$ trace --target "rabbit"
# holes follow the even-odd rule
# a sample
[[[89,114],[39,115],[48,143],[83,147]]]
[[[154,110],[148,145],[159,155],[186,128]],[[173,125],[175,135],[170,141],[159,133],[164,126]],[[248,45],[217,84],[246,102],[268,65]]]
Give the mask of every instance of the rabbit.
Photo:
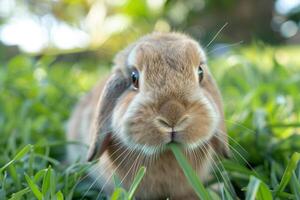
[[[113,173],[119,177],[125,190],[129,188],[138,169],[142,166],[146,167],[146,173],[135,194],[135,199],[198,199],[169,148],[168,144],[175,143],[179,145],[202,182],[208,181],[216,156],[227,156],[229,152],[227,138],[221,94],[207,65],[205,53],[200,44],[186,34],[176,32],[162,33],[153,32],[142,37],[116,55],[113,69],[109,77],[96,85],[94,89],[79,102],[70,120],[67,136],[68,140],[76,140],[86,144],[87,148],[71,146],[68,151],[68,159],[72,161],[79,159],[84,162],[98,159],[90,174],[106,194],[111,194],[114,188]]]

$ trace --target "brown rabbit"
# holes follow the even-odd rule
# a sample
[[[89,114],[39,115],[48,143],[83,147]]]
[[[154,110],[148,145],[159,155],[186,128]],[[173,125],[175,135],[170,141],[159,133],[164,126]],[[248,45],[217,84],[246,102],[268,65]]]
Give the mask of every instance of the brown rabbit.
[[[114,69],[109,78],[102,84],[98,84],[77,106],[69,124],[68,136],[69,140],[78,140],[85,143],[89,146],[89,150],[75,146],[69,148],[69,159],[74,161],[77,157],[90,160],[99,159],[91,174],[108,195],[113,189],[112,173],[118,174],[125,188],[129,188],[135,174],[140,166],[146,166],[147,170],[146,174],[142,181],[136,194],[136,199],[197,199],[196,196],[171,152],[166,146],[170,143],[177,143],[186,154],[188,159],[202,181],[205,182],[209,176],[212,166],[212,162],[216,155],[224,155],[228,154],[227,137],[224,123],[223,108],[220,93],[206,63],[206,59],[203,50],[198,43],[186,35],[178,33],[153,33],[143,37],[116,56]]]

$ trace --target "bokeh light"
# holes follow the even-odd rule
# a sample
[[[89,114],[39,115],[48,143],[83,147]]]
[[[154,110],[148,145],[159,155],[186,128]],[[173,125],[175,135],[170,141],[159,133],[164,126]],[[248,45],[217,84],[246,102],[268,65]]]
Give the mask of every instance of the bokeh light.
[[[58,1],[50,0],[43,2],[33,0],[31,5],[21,2],[13,0],[0,0],[0,40],[4,45],[13,46],[18,46],[22,51],[32,53],[38,53],[46,51],[62,51],[66,50],[98,48],[113,36],[127,32],[134,32],[132,36],[142,34],[153,30],[158,31],[164,31],[177,30],[191,32],[193,36],[202,38],[217,32],[216,27],[225,22],[221,14],[213,14],[214,12],[218,13],[219,8],[223,10],[230,7],[234,8],[235,4],[228,2],[218,5],[215,1],[210,2],[202,0],[175,1],[171,3],[165,0],[145,0],[144,4],[138,2],[133,0],[98,0],[92,1],[86,0],[82,0],[71,3],[71,1],[65,0]],[[278,33],[282,39],[277,41],[287,41],[291,38],[299,34],[299,28],[297,18],[290,19],[289,16],[300,8],[300,0],[276,0],[273,5],[274,13],[269,25],[272,31],[273,29],[274,39]],[[228,22],[232,30],[240,30],[236,35],[243,35],[243,28],[239,28],[240,24],[234,24],[229,20]],[[225,31],[226,36],[220,36],[220,41],[233,42],[238,42]],[[57,8],[65,8],[65,13],[57,13]],[[208,24],[213,22],[213,16],[218,24],[214,26]],[[76,17],[76,24],[72,19]],[[252,37],[256,37],[255,32]],[[271,38],[266,36],[262,38]]]

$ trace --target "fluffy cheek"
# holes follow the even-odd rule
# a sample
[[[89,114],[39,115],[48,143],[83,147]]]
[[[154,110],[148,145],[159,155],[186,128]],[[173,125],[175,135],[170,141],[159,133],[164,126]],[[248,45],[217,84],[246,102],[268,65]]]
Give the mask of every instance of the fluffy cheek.
[[[219,114],[217,109],[215,105],[210,102],[207,98],[202,98],[202,103],[201,104],[197,104],[191,107],[189,110],[191,110],[192,116],[191,114],[192,117],[190,125],[186,127],[185,132],[182,136],[182,140],[188,147],[193,149],[198,147],[200,146],[209,140],[215,133],[218,126],[220,113]]]
[[[120,101],[115,108],[113,114],[112,124],[115,136],[119,138],[126,146],[133,148],[137,148],[146,151],[150,153],[154,153],[155,147],[163,143],[167,139],[167,135],[160,133],[157,129],[153,124],[153,118],[158,115],[155,110],[149,106],[149,101],[143,95],[139,94],[135,95],[129,94]]]

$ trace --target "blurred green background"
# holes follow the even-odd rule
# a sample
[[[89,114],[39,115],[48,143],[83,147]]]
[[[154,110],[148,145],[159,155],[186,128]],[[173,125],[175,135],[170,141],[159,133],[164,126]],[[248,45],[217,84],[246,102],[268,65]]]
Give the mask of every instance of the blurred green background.
[[[300,199],[300,167],[296,165],[292,172],[292,176],[283,188],[279,187],[285,169],[293,152],[300,152],[300,56],[299,35],[300,0],[189,0],[183,1],[154,0],[0,0],[0,199],[37,199],[40,190],[45,199],[61,194],[66,199],[95,199],[98,195],[97,190],[87,189],[92,185],[86,180],[80,181],[80,177],[90,165],[86,164],[67,165],[64,160],[66,145],[77,145],[66,143],[64,134],[67,121],[76,102],[100,79],[109,73],[114,54],[144,34],[154,31],[179,31],[189,34],[202,44],[207,53],[210,66],[223,94],[230,145],[233,156],[217,168],[215,182],[224,180],[224,176],[228,177],[235,192],[231,194],[234,199],[244,199],[247,185],[251,176],[255,176],[264,182],[276,199]],[[17,154],[27,144],[34,145],[29,147]],[[221,28],[227,23],[226,27],[215,37]],[[47,182],[48,177],[52,177],[51,181]]]
[[[166,31],[173,30],[185,32],[202,42],[205,45],[227,21],[229,26],[221,32],[215,43],[232,43],[242,41],[247,43],[257,39],[273,44],[300,44],[299,30],[300,4],[299,0],[190,0],[184,1],[176,0],[172,1],[168,0],[0,0],[0,37],[1,55],[13,55],[19,48],[25,52],[36,54],[53,54],[57,55],[83,52],[95,53],[104,60],[109,60],[118,50],[139,37],[154,30],[159,31]]]

